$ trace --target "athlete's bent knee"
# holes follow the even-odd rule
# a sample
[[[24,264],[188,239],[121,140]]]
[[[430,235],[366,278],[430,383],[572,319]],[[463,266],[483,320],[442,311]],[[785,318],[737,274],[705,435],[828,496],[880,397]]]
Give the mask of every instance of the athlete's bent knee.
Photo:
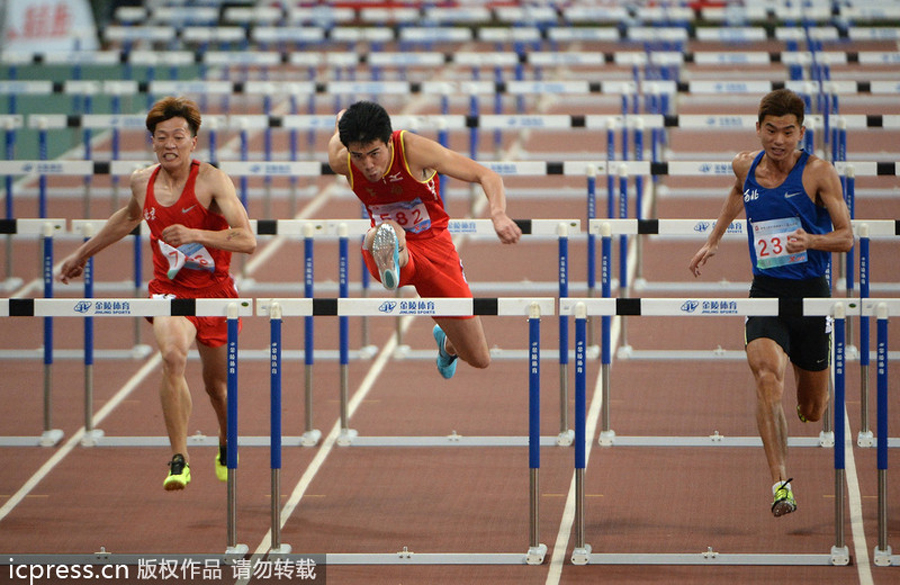
[[[475,368],[481,369],[485,369],[490,366],[491,362],[490,353],[484,355],[474,356],[466,362],[470,365]]]

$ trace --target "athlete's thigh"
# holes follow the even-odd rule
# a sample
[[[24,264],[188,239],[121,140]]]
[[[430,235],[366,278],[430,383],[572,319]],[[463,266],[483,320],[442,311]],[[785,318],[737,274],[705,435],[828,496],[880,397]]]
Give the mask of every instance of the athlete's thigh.
[[[208,384],[219,384],[224,385],[227,381],[227,356],[228,350],[227,345],[211,346],[198,342],[197,346],[200,357],[204,381]]]
[[[751,370],[756,378],[767,375],[773,375],[779,380],[783,380],[788,361],[788,357],[784,350],[775,340],[764,337],[759,337],[749,342],[746,347],[747,360]]]
[[[797,383],[797,390],[798,402],[805,403],[824,404],[827,400],[829,392],[830,369],[814,371],[807,370],[794,365],[794,372]]]
[[[186,354],[194,340],[197,332],[196,327],[186,317],[174,316],[163,316],[161,317],[154,317],[153,324],[153,330],[155,339],[160,350],[164,355],[171,351],[177,351]]]

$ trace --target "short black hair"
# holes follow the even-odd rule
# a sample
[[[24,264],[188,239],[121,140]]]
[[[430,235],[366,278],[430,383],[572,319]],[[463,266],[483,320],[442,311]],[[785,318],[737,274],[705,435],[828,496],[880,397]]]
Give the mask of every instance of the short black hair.
[[[365,144],[379,139],[386,144],[391,141],[392,129],[390,117],[385,109],[377,103],[366,101],[358,101],[348,107],[338,122],[339,137],[342,144],[347,147],[351,143],[356,142]]]

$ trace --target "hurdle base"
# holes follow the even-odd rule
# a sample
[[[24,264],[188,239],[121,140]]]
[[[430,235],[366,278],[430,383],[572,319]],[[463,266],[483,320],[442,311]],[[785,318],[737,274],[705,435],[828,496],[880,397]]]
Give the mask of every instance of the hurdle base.
[[[14,291],[20,288],[23,284],[23,279],[16,277],[9,277],[0,283],[0,290],[5,291]]]
[[[284,558],[291,554],[293,548],[288,544],[283,543],[279,545],[281,546],[270,548],[268,554],[268,558],[272,559],[275,558]]]
[[[590,556],[592,551],[591,545],[585,544],[584,548],[574,548],[571,558],[572,565],[585,565],[589,564],[590,560]]]
[[[598,439],[598,443],[600,446],[609,447],[614,444],[616,439],[616,435],[615,431],[611,430],[601,431]]]
[[[542,543],[536,546],[530,547],[525,557],[525,563],[534,566],[543,564],[548,549],[546,545]]]
[[[325,558],[326,565],[458,565],[521,565],[525,562],[521,553],[416,553],[407,549],[393,553],[326,553]]]
[[[104,435],[104,431],[100,429],[93,429],[85,432],[81,440],[81,445],[84,447],[93,447],[97,445]]]
[[[848,546],[840,547],[834,546],[831,550],[831,563],[835,566],[846,566],[850,564],[850,555]]]
[[[302,435],[300,444],[304,447],[311,447],[316,446],[321,438],[322,434],[320,430],[314,430],[307,431]]]
[[[393,352],[392,357],[397,360],[406,359],[411,354],[411,349],[409,345],[405,344],[401,344],[396,346]]]
[[[874,433],[870,430],[865,431],[859,431],[857,439],[857,446],[864,448],[872,448],[875,444]]]
[[[42,433],[39,444],[43,447],[52,447],[58,444],[62,439],[65,433],[60,429],[54,429],[50,430],[47,430]]]
[[[835,437],[833,431],[821,431],[819,435],[819,444],[821,447],[828,448],[834,447],[835,443]]]
[[[628,359],[632,356],[633,352],[633,347],[630,345],[622,345],[617,351],[615,356],[619,359]]]
[[[132,347],[131,351],[131,355],[133,359],[143,359],[149,356],[153,353],[154,349],[153,347],[147,344],[137,344]]]
[[[239,560],[244,558],[249,552],[249,546],[245,544],[235,544],[235,545],[227,547],[225,553],[225,558],[226,562]]]
[[[351,429],[342,429],[339,436],[336,441],[338,445],[343,447],[352,445],[353,441],[358,435],[358,431]]]
[[[895,560],[900,561],[900,557],[895,559],[892,555],[892,548],[888,545],[886,549],[879,549],[876,544],[873,554],[873,563],[877,566],[883,567],[886,566],[891,566]]]
[[[573,444],[575,438],[575,434],[574,430],[570,429],[559,433],[557,440],[557,445],[562,446],[569,446]]]
[[[371,360],[377,353],[379,349],[378,346],[370,344],[362,347],[358,350],[358,354],[360,359],[367,360]]]
[[[849,564],[849,555],[846,548],[833,547],[831,554],[749,553],[720,553],[710,548],[706,551],[695,553],[596,553],[590,554],[590,564],[603,565],[707,566],[839,566]]]

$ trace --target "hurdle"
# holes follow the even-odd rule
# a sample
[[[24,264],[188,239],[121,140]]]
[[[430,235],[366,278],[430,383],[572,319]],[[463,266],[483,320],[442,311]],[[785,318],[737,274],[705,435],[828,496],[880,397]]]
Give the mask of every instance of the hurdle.
[[[227,352],[228,406],[227,442],[229,446],[227,459],[228,477],[227,500],[227,546],[226,555],[233,557],[243,556],[248,550],[247,546],[236,542],[236,473],[239,442],[237,429],[238,319],[242,316],[253,316],[253,306],[251,301],[242,299],[104,299],[82,298],[63,299],[51,298],[34,299],[28,298],[0,299],[0,317],[42,317],[46,320],[55,317],[113,317],[196,316],[223,316],[227,318],[228,330]]]
[[[721,554],[710,548],[707,552],[675,554],[661,553],[594,553],[584,539],[584,496],[583,477],[585,465],[585,400],[577,398],[575,466],[576,474],[576,541],[572,559],[573,564],[750,565],[846,565],[850,563],[850,553],[844,539],[844,453],[847,447],[845,437],[845,376],[845,321],[848,314],[859,315],[861,304],[859,299],[840,300],[826,299],[739,299],[718,305],[720,299],[610,299],[560,299],[559,313],[576,317],[576,351],[582,351],[586,342],[585,321],[588,314],[608,317],[625,315],[642,316],[710,316],[714,315],[767,316],[787,315],[830,316],[835,319],[834,340],[835,430],[834,445],[835,491],[835,543],[829,554]],[[732,441],[717,435],[708,438],[705,444],[744,446],[762,446],[761,441]],[[672,440],[666,442],[636,441],[627,444],[661,446],[666,445],[691,446],[704,444],[700,442]],[[584,368],[576,368],[576,395],[584,395],[585,375]],[[603,390],[604,406],[608,401],[607,385]]]
[[[65,229],[65,219],[12,219],[0,220],[0,232],[8,235],[11,241],[12,235],[39,235],[41,244],[41,262],[43,293],[48,298],[53,296],[53,239],[57,232]],[[43,432],[37,441],[38,445],[49,447],[57,444],[63,436],[61,429],[52,429],[52,378],[53,350],[53,323],[52,316],[46,316],[43,321],[43,333],[44,345],[40,352],[44,366],[43,371]],[[10,445],[29,445],[34,443],[29,437],[13,437],[8,439]],[[10,276],[6,284],[12,288],[16,288],[21,284],[21,280],[17,281]]]
[[[305,309],[305,303],[312,301],[314,309],[313,315],[324,315],[350,317],[389,317],[408,318],[420,316],[459,316],[482,315],[516,316],[524,313],[524,299],[508,297],[449,299],[344,298],[332,299],[257,299],[257,314],[267,316],[269,303],[278,302],[284,316],[291,316]],[[526,439],[519,437],[466,437],[455,433],[442,437],[404,437],[400,436],[370,437],[360,436],[357,431],[349,427],[348,398],[349,375],[347,371],[348,359],[345,354],[341,360],[341,422],[342,432],[338,443],[342,446],[376,447],[383,446],[522,446]],[[535,298],[543,315],[554,315],[554,298]],[[541,444],[546,446],[559,444],[559,437],[541,437]],[[342,355],[346,353],[346,337],[342,337]],[[298,308],[293,308],[293,303],[300,303]],[[528,356],[532,355],[530,348]]]
[[[589,232],[601,235],[604,272],[602,296],[611,297],[609,271],[605,269],[611,265],[611,246],[609,242],[613,233],[631,236],[652,235],[663,237],[703,237],[714,227],[715,220],[668,219],[652,220],[593,220],[589,222]],[[851,225],[855,234],[859,239],[860,279],[862,298],[869,297],[870,268],[869,242],[872,237],[893,238],[900,234],[900,223],[896,220],[852,220]],[[861,367],[861,428],[857,441],[860,446],[873,446],[873,442],[868,420],[868,405],[869,324],[867,315],[860,315],[859,350],[850,343],[847,359],[859,359]],[[746,357],[743,351],[724,349],[720,346],[711,350],[640,350],[624,344],[615,354],[621,359],[681,359],[742,360]],[[725,232],[723,239],[747,238],[745,223],[736,219]],[[670,283],[666,290],[681,291],[694,290],[695,285]],[[724,282],[715,287],[730,290],[736,287]],[[747,283],[739,285],[742,290],[749,290]],[[852,335],[848,322],[848,338]],[[828,443],[823,436],[823,444]],[[641,286],[642,290],[651,287]],[[826,423],[825,433],[829,431]]]
[[[409,442],[390,437],[366,439],[349,427],[349,406],[345,384],[346,377],[342,376],[340,429],[337,445],[394,446],[437,446],[450,444],[472,446],[508,445],[527,446],[529,455],[529,547],[525,555],[516,553],[448,554],[419,554],[406,550],[401,553],[373,554],[327,554],[328,564],[542,564],[548,548],[539,539],[540,497],[540,447],[547,443],[540,435],[540,320],[543,315],[552,315],[555,311],[555,300],[550,298],[423,298],[407,300],[355,298],[286,298],[256,299],[256,315],[270,318],[272,339],[272,482],[277,485],[280,466],[280,443],[275,436],[276,429],[280,427],[280,409],[275,408],[280,401],[280,360],[280,336],[281,322],[284,317],[335,316],[365,316],[391,317],[487,315],[527,317],[529,330],[529,353],[527,361],[529,398],[529,431],[526,440],[489,442],[473,437],[454,436],[443,440]],[[280,516],[277,498],[272,497],[272,553],[282,555],[290,553],[290,547],[280,541]]]

